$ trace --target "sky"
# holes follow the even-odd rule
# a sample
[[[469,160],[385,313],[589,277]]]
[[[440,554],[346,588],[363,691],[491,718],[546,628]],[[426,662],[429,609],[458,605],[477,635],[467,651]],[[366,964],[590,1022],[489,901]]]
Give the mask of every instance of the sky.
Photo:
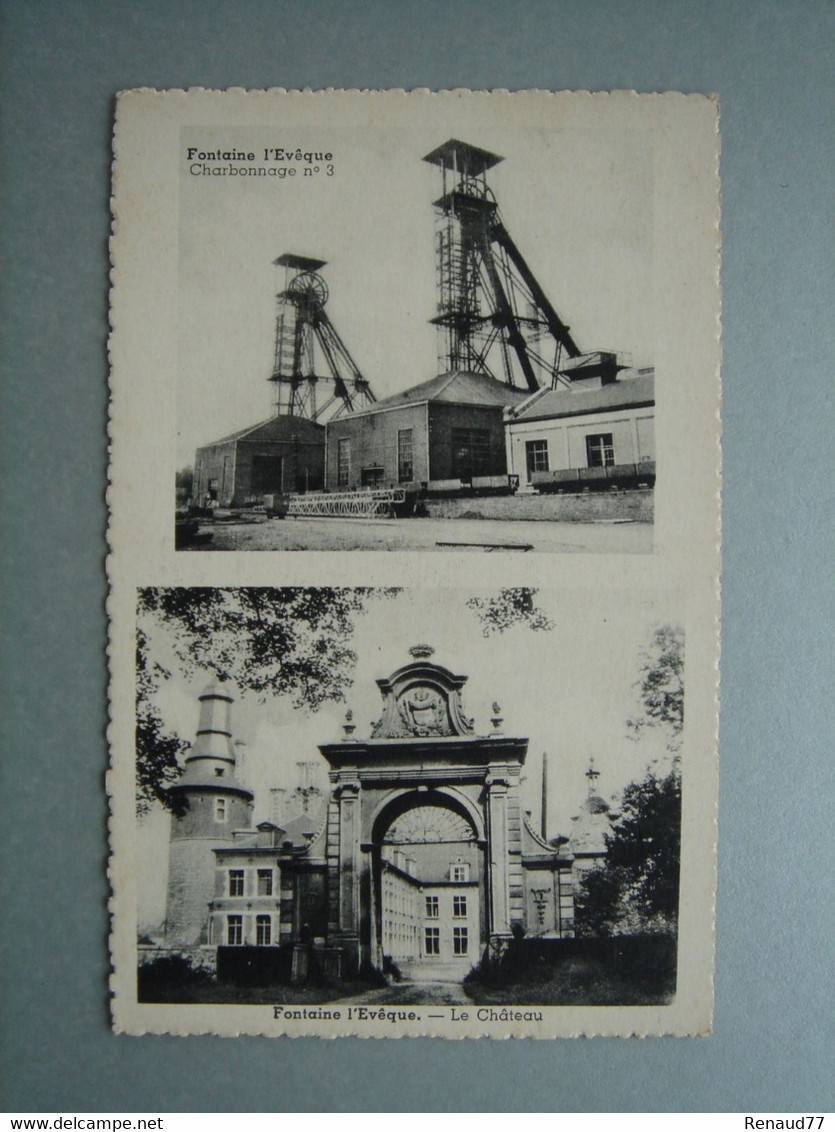
[[[356,620],[352,645],[359,659],[345,703],[325,706],[312,714],[293,708],[286,696],[261,702],[257,696],[237,694],[233,710],[234,739],[243,743],[243,776],[256,795],[254,823],[269,817],[269,788],[297,785],[297,762],[317,762],[322,786],[326,786],[326,765],[316,747],[340,739],[346,706],[353,710],[357,738],[367,737],[381,713],[382,698],[375,682],[410,661],[408,648],[426,642],[435,648],[434,661],[469,678],[461,694],[465,714],[474,719],[475,734],[490,733],[493,701],[501,705],[505,734],[529,739],[527,763],[523,771],[522,798],[538,829],[543,751],[548,752],[549,836],[570,833],[571,819],[587,795],[586,771],[592,756],[600,775],[596,789],[610,800],[630,781],[641,778],[650,762],[664,760],[666,736],[650,728],[640,743],[627,738],[626,720],[638,710],[636,687],[641,655],[658,624],[680,621],[675,600],[665,594],[641,595],[634,592],[563,591],[539,590],[537,603],[553,622],[552,630],[534,632],[522,625],[485,639],[479,620],[466,604],[470,591],[408,590],[391,599],[374,599]],[[153,927],[163,918],[169,818],[160,808],[139,821],[140,859],[147,863],[140,883],[139,926]],[[165,723],[184,738],[193,739],[198,713],[198,696],[209,674],[186,680],[175,673],[158,698]],[[170,641],[158,634],[154,647],[157,658],[171,660]]]
[[[305,149],[333,152],[333,174],[291,179],[194,177],[183,164],[179,220],[177,468],[192,464],[196,447],[272,416],[274,399],[268,379],[273,361],[276,297],[285,276],[272,262],[287,251],[328,261],[322,273],[329,287],[328,314],[378,399],[435,376],[438,369],[436,331],[429,323],[435,312],[435,230],[432,203],[440,194],[440,172],[420,159],[446,139],[449,127],[416,129],[322,127],[305,131]],[[655,332],[652,314],[653,161],[650,134],[637,131],[496,128],[487,136],[462,138],[505,158],[488,175],[507,229],[582,350],[612,349],[627,353],[636,367],[653,364]],[[276,130],[237,127],[236,143],[258,152],[276,144]],[[182,145],[216,149],[215,129],[192,127],[183,130]]]

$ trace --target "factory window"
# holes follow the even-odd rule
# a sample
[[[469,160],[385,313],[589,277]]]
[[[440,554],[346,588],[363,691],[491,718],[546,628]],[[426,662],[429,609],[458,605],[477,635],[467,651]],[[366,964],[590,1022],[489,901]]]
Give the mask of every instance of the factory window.
[[[450,880],[459,883],[464,883],[469,881],[469,864],[452,864],[450,868]]]
[[[453,915],[457,918],[465,918],[467,914],[467,899],[466,895],[455,895],[453,898]]]
[[[589,467],[607,467],[614,464],[613,434],[599,434],[586,436],[587,459]]]
[[[374,487],[381,483],[384,477],[384,469],[378,465],[361,469],[361,485],[365,487]]]
[[[452,429],[452,453],[451,468],[452,476],[468,482],[472,477],[489,474],[491,470],[490,435],[488,430],[470,429]]]
[[[400,483],[412,481],[414,477],[413,472],[413,429],[398,429],[398,479]]]
[[[271,917],[268,915],[258,915],[256,918],[256,946],[269,946],[271,943]]]
[[[466,955],[468,951],[468,929],[465,927],[453,927],[453,951],[455,955]]]
[[[232,869],[229,873],[229,895],[233,897],[239,897],[244,895],[244,870]]]
[[[258,869],[257,874],[257,894],[260,896],[270,896],[273,892],[273,874],[271,869]]]
[[[426,955],[440,955],[440,929],[436,927],[427,927],[425,930],[425,951]]]
[[[526,461],[528,481],[530,481],[534,472],[545,472],[549,470],[548,449],[548,444],[546,439],[526,441]]]
[[[350,476],[350,438],[338,439],[337,452],[337,487],[345,487],[349,486]]]
[[[227,945],[232,946],[241,946],[243,943],[243,917],[240,915],[229,915],[227,918]]]
[[[439,900],[437,896],[426,896],[426,916],[429,918],[438,918],[439,914]]]
[[[217,822],[224,823],[227,821],[227,798],[219,797],[215,799],[215,819]]]

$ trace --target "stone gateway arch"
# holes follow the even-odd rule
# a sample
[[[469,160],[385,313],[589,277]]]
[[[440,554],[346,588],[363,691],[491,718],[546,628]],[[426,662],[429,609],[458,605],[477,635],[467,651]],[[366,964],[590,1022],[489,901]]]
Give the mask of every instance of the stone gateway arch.
[[[433,662],[429,646],[414,646],[410,663],[377,682],[383,697],[383,714],[367,739],[356,738],[349,719],[342,741],[319,746],[330,767],[332,791],[328,809],[326,844],[329,944],[343,950],[347,970],[368,964],[381,969],[390,961],[411,971],[463,975],[488,952],[501,953],[517,925],[532,934],[573,935],[572,859],[536,836],[519,801],[520,780],[528,739],[505,736],[496,704],[490,734],[478,735],[463,710],[460,694],[467,679]]]

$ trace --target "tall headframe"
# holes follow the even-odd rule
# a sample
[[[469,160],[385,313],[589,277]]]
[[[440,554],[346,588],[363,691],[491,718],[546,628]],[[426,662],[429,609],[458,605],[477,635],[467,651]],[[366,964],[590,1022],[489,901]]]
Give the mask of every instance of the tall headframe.
[[[284,286],[277,296],[278,304],[273,372],[270,378],[276,389],[276,415],[303,417],[316,422],[374,403],[375,399],[368,382],[363,376],[329,318],[325,309],[329,293],[326,282],[319,273],[326,261],[284,253],[273,262],[284,271]],[[324,399],[319,396],[318,386],[321,381],[327,383]]]
[[[438,315],[431,321],[441,329],[440,361],[443,369],[486,373],[510,385],[533,390],[566,382],[559,374],[566,360],[581,356],[567,326],[560,319],[501,220],[497,203],[486,181],[486,172],[504,159],[499,156],[453,138],[426,155],[424,160],[441,168],[443,195],[434,203],[437,215]]]

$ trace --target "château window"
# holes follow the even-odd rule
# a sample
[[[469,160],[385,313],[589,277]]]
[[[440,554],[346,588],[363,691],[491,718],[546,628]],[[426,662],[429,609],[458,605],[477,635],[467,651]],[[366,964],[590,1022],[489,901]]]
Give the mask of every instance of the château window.
[[[271,943],[271,917],[268,915],[258,915],[256,918],[256,946],[269,946]]]
[[[243,943],[243,917],[240,915],[229,915],[227,918],[227,944],[230,946],[241,946]]]
[[[260,896],[270,896],[273,892],[273,875],[271,869],[258,869],[257,874],[257,894]]]
[[[599,434],[586,436],[587,459],[589,467],[606,467],[614,465],[613,434]]]
[[[439,900],[437,896],[426,896],[426,914],[427,918],[439,918]]]
[[[350,480],[350,438],[338,439],[337,446],[337,487],[348,487]]]
[[[227,820],[227,799],[222,797],[215,798],[215,820],[220,823],[225,823]]]
[[[244,895],[244,870],[232,869],[229,873],[229,895],[233,897],[239,897]]]
[[[426,955],[440,955],[440,929],[436,927],[427,927],[425,930],[425,951]]]
[[[455,955],[466,955],[468,952],[468,929],[465,927],[453,927],[453,951]]]
[[[452,864],[450,868],[450,880],[459,883],[465,883],[469,881],[469,864]]]
[[[453,916],[457,918],[465,918],[467,914],[467,899],[466,895],[457,895],[453,897]]]

